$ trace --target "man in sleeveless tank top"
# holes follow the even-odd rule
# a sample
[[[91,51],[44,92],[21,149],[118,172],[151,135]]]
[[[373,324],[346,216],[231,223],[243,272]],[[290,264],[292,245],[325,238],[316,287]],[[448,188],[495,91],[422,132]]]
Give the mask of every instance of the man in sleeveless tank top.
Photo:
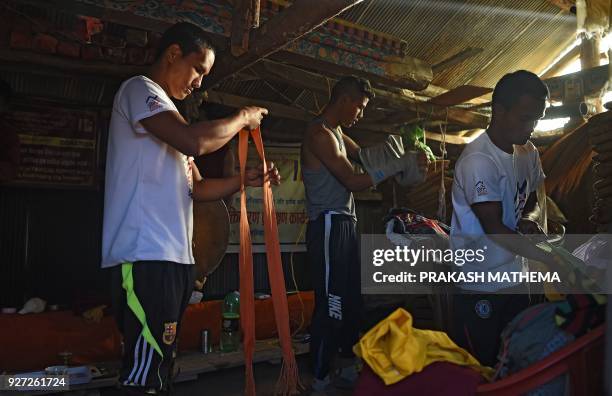
[[[359,162],[360,147],[343,132],[342,128],[348,128],[356,124],[363,116],[363,112],[374,93],[368,81],[351,76],[341,78],[333,87],[329,103],[321,115],[310,123],[304,135],[301,150],[302,171],[305,188],[307,214],[309,219],[306,238],[308,257],[315,295],[315,306],[312,318],[310,350],[314,372],[313,391],[323,393],[331,386],[330,371],[337,353],[346,361],[353,362],[352,346],[358,341],[361,305],[359,249],[353,193],[374,186],[371,175],[356,173],[350,161]],[[351,386],[357,375],[354,364],[341,368],[334,381],[336,386]],[[419,165],[426,168],[427,162],[424,153],[419,159]]]

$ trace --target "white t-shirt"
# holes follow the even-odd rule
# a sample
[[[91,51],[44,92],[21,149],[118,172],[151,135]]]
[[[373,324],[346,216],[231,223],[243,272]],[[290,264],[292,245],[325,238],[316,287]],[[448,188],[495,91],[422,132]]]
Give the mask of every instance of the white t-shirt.
[[[158,84],[144,76],[136,76],[124,82],[115,96],[110,124],[107,155],[102,250],[102,268],[111,267],[122,263],[143,260],[161,260],[193,265],[192,240],[193,225],[192,178],[191,159],[146,131],[139,121],[161,112],[178,110],[166,93]]]
[[[522,146],[514,146],[514,153],[510,154],[503,151],[492,142],[486,132],[465,147],[455,166],[452,194],[453,212],[451,227],[451,242],[454,248],[481,247],[486,244],[485,262],[464,263],[462,271],[491,271],[495,272],[522,271],[523,259],[487,239],[479,239],[477,244],[469,246],[468,240],[485,234],[480,222],[471,208],[472,204],[483,202],[501,202],[503,211],[503,224],[512,230],[516,229],[525,205],[530,193],[536,190],[545,177],[537,150],[531,141]],[[467,283],[459,287],[472,290],[491,291],[500,289],[500,285],[476,285]],[[503,287],[512,286],[506,283]]]

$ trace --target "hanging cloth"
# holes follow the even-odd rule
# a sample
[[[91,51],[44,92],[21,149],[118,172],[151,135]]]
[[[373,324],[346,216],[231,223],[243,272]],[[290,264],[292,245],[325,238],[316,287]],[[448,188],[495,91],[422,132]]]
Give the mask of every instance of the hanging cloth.
[[[291,340],[288,307],[285,284],[281,259],[275,208],[271,186],[269,180],[262,183],[264,231],[269,280],[270,282],[274,313],[283,359],[280,376],[276,385],[276,394],[287,395],[297,394],[300,386],[297,366]],[[239,148],[241,209],[240,222],[240,249],[239,253],[240,307],[241,324],[243,331],[243,344],[245,359],[245,373],[246,377],[245,392],[247,396],[255,396],[255,384],[252,365],[255,340],[253,266],[250,229],[247,216],[246,201],[245,179],[249,133],[253,140],[262,163],[264,176],[267,172],[267,168],[260,128],[250,131],[244,129],[239,132]]]
[[[438,196],[438,204],[437,217],[439,221],[445,222],[447,214],[446,198],[445,175],[445,158],[447,157],[446,144],[446,130],[447,124],[445,123],[443,128],[440,124],[440,130],[442,137],[440,144],[441,160],[441,167],[442,165],[440,184]],[[448,115],[448,107],[446,110],[446,121],[447,123]]]

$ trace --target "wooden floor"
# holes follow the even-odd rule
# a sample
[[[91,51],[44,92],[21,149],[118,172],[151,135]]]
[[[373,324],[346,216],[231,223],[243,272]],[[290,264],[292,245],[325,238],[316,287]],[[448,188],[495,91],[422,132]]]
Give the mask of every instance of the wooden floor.
[[[239,366],[200,374],[196,380],[186,381],[175,384],[172,396],[244,396],[244,366]],[[261,362],[254,365],[254,371],[256,384],[257,396],[270,396],[274,395],[274,390],[280,371],[280,365],[266,362]],[[308,354],[303,354],[296,357],[299,369],[300,379],[304,387],[300,395],[309,395],[310,391],[306,388],[311,384],[313,377],[310,368],[310,358]],[[112,388],[104,388],[100,393],[93,395],[78,395],[81,396],[118,396],[118,392]],[[350,396],[352,391],[337,390],[334,396]]]
[[[222,353],[218,351],[207,354],[196,352],[192,352],[182,355],[177,358],[177,364],[180,370],[176,382],[188,381],[196,379],[199,374],[240,366],[244,365],[243,350],[230,353]],[[265,362],[276,364],[281,362],[281,351],[277,339],[264,340],[258,341],[255,343],[254,363]],[[308,344],[298,343],[294,343],[294,350],[297,356],[308,352]]]
[[[222,396],[243,394],[244,380],[244,363],[243,350],[229,353],[223,353],[216,351],[206,354],[194,351],[180,354],[177,358],[176,364],[179,370],[175,383],[175,390],[172,396],[183,395],[218,395]],[[282,354],[277,339],[256,341],[254,359],[256,380],[262,383],[261,390],[258,386],[258,395],[273,394],[273,387],[279,372]],[[117,374],[98,379],[94,379],[91,383],[71,387],[69,391],[61,393],[62,395],[83,396],[116,395]],[[308,344],[300,343],[293,344],[301,370],[308,370]],[[109,373],[117,373],[120,362],[108,362],[97,366],[102,367]],[[49,392],[21,392],[20,395],[49,394]],[[308,376],[302,380],[309,384],[312,378]]]

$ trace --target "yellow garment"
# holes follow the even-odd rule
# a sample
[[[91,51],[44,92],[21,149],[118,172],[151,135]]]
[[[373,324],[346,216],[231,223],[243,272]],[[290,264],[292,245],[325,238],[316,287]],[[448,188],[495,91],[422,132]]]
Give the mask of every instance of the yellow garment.
[[[356,355],[360,356],[381,379],[388,385],[395,383],[416,372],[420,372],[428,365],[435,362],[443,361],[470,367],[478,371],[487,379],[492,379],[494,372],[492,368],[481,366],[479,362],[465,350],[459,347],[443,332],[437,331],[416,329],[412,327],[412,315],[400,307],[365,334],[353,348]]]

